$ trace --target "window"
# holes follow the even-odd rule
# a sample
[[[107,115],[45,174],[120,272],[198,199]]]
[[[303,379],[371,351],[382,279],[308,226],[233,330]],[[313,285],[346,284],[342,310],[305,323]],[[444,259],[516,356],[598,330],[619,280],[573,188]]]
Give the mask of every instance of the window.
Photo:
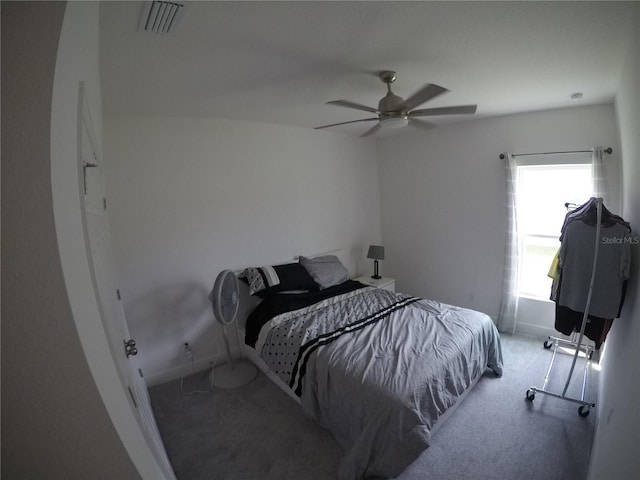
[[[518,295],[546,299],[550,297],[551,280],[547,275],[554,256],[560,246],[559,235],[567,210],[566,203],[579,205],[587,201],[592,195],[592,176],[590,164],[557,165],[528,165],[518,166],[516,183],[517,195],[517,223],[519,242],[519,276]]]

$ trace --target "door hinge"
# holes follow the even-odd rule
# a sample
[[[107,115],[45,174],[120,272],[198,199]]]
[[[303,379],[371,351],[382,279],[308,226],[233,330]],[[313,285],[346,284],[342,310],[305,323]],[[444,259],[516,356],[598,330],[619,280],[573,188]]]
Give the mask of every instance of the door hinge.
[[[117,299],[120,300],[121,300],[121,295],[119,289],[116,289]]]
[[[106,197],[103,197],[103,209],[106,210],[107,208],[107,204]]]
[[[83,173],[84,193],[86,196],[87,192],[87,176],[86,172],[87,168],[95,168],[99,165],[84,161],[83,166]]]

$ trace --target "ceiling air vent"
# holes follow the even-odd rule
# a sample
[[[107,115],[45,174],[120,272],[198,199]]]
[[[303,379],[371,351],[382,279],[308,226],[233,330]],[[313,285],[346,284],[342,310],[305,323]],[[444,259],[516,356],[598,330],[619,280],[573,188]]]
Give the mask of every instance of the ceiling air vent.
[[[171,33],[174,29],[182,13],[185,4],[175,2],[163,1],[146,1],[139,26],[140,31],[144,31],[158,33]]]

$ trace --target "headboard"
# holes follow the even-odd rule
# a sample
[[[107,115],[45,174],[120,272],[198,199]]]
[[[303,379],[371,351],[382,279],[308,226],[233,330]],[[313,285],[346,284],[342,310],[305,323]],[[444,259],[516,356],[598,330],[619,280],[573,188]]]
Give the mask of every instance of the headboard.
[[[240,331],[244,334],[247,317],[260,302],[261,300],[258,296],[249,296],[249,286],[244,282],[239,280],[239,306],[237,316],[237,324]],[[295,256],[291,259],[287,260],[269,263],[265,263],[265,265],[278,265],[290,263],[298,261],[300,256],[305,256],[311,258],[327,255],[336,255],[344,265],[349,269],[350,262],[346,254],[342,248],[333,250],[309,255],[299,255]],[[245,268],[238,270],[234,270],[237,276],[241,275]],[[350,270],[352,276],[354,272]]]

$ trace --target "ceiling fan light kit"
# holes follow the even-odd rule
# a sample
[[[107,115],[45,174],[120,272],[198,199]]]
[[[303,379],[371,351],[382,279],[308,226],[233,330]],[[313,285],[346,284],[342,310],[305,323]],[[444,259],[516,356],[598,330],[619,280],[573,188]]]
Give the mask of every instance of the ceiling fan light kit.
[[[472,114],[476,112],[477,105],[467,105],[416,110],[418,106],[448,91],[446,88],[433,84],[427,84],[420,89],[406,100],[392,92],[391,85],[397,78],[396,72],[389,70],[385,70],[378,73],[379,79],[387,85],[387,93],[378,103],[377,109],[346,100],[339,100],[327,102],[327,104],[364,111],[376,114],[376,117],[336,123],[314,128],[321,129],[354,123],[377,121],[377,124],[365,132],[361,136],[367,136],[375,133],[380,129],[400,128],[405,126],[409,123],[418,127],[431,128],[429,124],[418,119],[420,117],[441,115]]]
[[[397,116],[388,116],[380,118],[379,122],[381,127],[387,129],[391,129],[405,127],[408,123],[408,117],[405,115],[399,115]]]

